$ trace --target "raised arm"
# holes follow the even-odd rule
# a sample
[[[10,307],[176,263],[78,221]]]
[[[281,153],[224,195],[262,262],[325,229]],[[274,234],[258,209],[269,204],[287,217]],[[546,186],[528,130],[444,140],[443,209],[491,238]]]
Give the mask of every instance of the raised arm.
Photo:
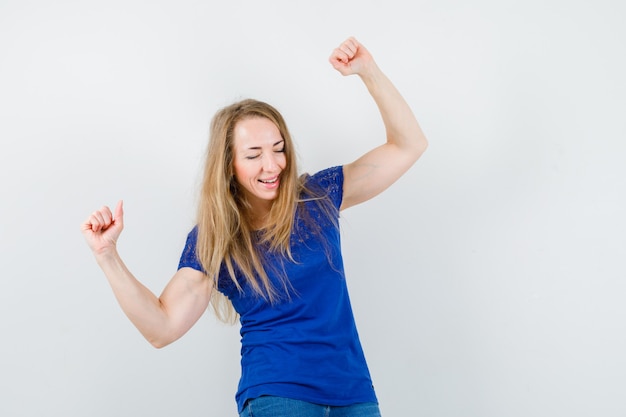
[[[369,51],[352,36],[334,50],[329,59],[334,68],[344,75],[356,74],[361,78],[379,109],[386,131],[386,142],[363,155],[355,161],[344,166],[344,181],[342,210],[368,200],[385,190],[406,172],[418,159],[427,148],[427,141],[411,109],[397,89],[377,65]]]
[[[81,226],[81,230],[97,261],[107,278],[122,309],[131,321],[148,341],[157,348],[163,347],[178,339],[189,330],[205,311],[210,300],[213,284],[203,273],[190,268],[182,268],[178,270],[163,291],[160,297],[157,297],[134,277],[123,262],[116,249],[116,242],[123,228],[123,208],[121,200],[117,205],[114,216],[109,208],[105,206],[91,214]]]

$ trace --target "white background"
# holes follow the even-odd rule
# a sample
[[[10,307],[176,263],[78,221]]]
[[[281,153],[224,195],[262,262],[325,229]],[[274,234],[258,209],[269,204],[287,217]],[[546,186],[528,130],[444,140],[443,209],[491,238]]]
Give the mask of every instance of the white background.
[[[131,271],[158,294],[176,269],[187,232],[193,224],[197,188],[210,118],[219,107],[246,96],[268,101],[283,113],[297,143],[302,170],[310,171],[350,161],[385,140],[376,107],[357,77],[342,78],[326,61],[332,49],[351,34],[364,43],[410,103],[430,141],[430,147],[413,169],[382,196],[343,213],[343,241],[346,267],[359,328],[384,415],[491,417],[537,416],[626,416],[626,302],[626,219],[626,142],[626,20],[622,1],[454,1],[448,0],[326,1],[86,1],[0,0],[0,416],[234,416],[239,354],[238,328],[223,326],[207,313],[185,337],[163,350],[153,349],[125,318],[79,232],[79,224],[97,207],[125,199],[126,227],[118,246]]]

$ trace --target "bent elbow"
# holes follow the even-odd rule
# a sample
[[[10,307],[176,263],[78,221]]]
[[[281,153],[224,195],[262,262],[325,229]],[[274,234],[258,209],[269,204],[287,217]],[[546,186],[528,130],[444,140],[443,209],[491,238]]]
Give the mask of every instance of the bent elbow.
[[[429,145],[429,144],[428,140],[424,137],[423,138],[420,142],[419,146],[420,150],[420,155],[425,152]]]
[[[151,346],[156,349],[161,349],[168,345],[167,343],[163,343],[159,341],[150,341]]]
[[[147,338],[147,340],[150,344],[150,345],[156,349],[161,349],[167,346],[173,342],[173,340],[171,340],[163,338]]]
[[[420,140],[414,142],[414,146],[412,148],[415,161],[417,161],[421,156],[427,149],[429,145],[429,144],[426,138],[422,136],[418,139]]]

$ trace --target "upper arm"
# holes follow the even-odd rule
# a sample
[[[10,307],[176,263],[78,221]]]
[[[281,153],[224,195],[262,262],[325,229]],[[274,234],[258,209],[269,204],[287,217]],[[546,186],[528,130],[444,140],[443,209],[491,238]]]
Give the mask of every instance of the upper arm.
[[[370,151],[353,162],[343,166],[344,176],[342,210],[371,199],[389,187],[407,171],[417,160],[425,150],[425,146],[417,146],[407,147],[388,142]]]
[[[176,340],[186,333],[197,321],[208,307],[213,289],[213,281],[206,276],[203,272],[187,267],[183,267],[178,270],[163,291],[159,299],[162,308],[165,312],[168,318],[167,339],[163,346]]]

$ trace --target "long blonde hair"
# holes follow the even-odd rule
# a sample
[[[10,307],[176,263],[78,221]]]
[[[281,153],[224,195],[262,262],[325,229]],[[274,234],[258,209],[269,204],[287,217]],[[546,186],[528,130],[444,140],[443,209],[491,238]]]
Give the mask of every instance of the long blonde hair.
[[[279,295],[269,279],[252,237],[253,230],[250,220],[251,208],[234,176],[233,162],[234,154],[234,127],[240,120],[256,117],[267,118],[276,125],[284,141],[286,164],[280,175],[280,190],[271,208],[266,227],[260,231],[260,242],[269,245],[269,249],[291,258],[290,237],[299,195],[303,188],[303,179],[298,177],[296,158],[293,142],[282,115],[269,104],[251,99],[245,99],[218,110],[211,122],[209,143],[207,151],[197,217],[198,231],[197,256],[207,275],[215,283],[211,303],[218,318],[226,322],[236,322],[237,316],[231,302],[217,289],[220,270],[223,263],[235,286],[242,291],[242,283],[237,279],[235,270],[240,271],[255,293],[273,302]]]

